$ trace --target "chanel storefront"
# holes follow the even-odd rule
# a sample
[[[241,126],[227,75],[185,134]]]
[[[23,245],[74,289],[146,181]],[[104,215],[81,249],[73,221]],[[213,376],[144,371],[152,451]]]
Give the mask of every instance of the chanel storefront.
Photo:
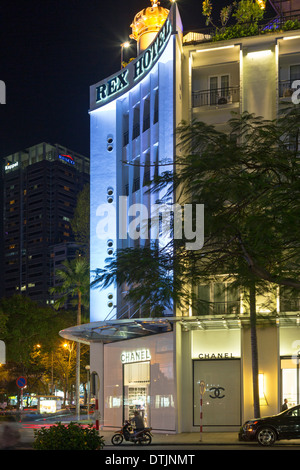
[[[59,333],[64,337],[90,343],[91,369],[100,378],[97,393],[101,418],[100,423],[104,429],[117,428],[137,410],[143,415],[145,422],[157,432],[198,432],[200,423],[200,383],[204,381],[205,387],[202,403],[202,422],[204,431],[237,431],[244,421],[253,417],[251,340],[249,319],[204,318],[200,320],[194,317],[174,317],[165,319],[116,320],[112,322],[96,322],[70,328]],[[300,328],[298,316],[291,316],[268,318],[257,323],[257,331],[259,374],[259,392],[261,416],[278,413],[285,397],[291,406],[300,402]]]
[[[201,331],[192,331],[191,336],[192,363],[193,383],[193,426],[200,426],[200,382],[203,381],[205,385],[204,401],[203,426],[222,426],[235,427],[240,425],[241,419],[241,350],[240,343],[241,337],[240,330],[216,330],[213,335],[211,332]]]
[[[104,426],[120,426],[122,422],[133,417],[136,410],[140,412],[144,418],[145,423],[158,431],[176,431],[176,410],[175,406],[176,398],[175,365],[173,342],[173,332],[155,335],[148,338],[139,338],[132,340],[108,344],[104,348]]]

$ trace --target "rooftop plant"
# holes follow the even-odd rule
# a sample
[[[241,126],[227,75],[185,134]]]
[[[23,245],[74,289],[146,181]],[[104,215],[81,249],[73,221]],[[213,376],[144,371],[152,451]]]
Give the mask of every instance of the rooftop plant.
[[[204,0],[202,4],[202,13],[206,18],[206,26],[210,25],[214,28],[214,32],[212,36],[212,41],[218,41],[241,37],[252,36],[259,34],[265,34],[280,30],[284,31],[300,29],[300,23],[299,19],[287,20],[281,25],[275,24],[268,27],[262,27],[261,23],[264,17],[265,9],[265,0],[242,0],[233,2],[232,5],[226,6],[221,9],[219,17],[219,21],[216,25],[213,19],[213,5],[211,0]],[[231,19],[232,24],[228,25],[228,24]]]

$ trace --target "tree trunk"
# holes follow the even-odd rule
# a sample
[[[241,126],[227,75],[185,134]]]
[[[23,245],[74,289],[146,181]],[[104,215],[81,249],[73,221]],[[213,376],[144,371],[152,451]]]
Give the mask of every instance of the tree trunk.
[[[251,343],[252,365],[253,394],[254,414],[254,418],[260,418],[259,390],[258,376],[259,372],[258,365],[258,350],[257,343],[256,320],[256,293],[255,284],[254,281],[250,288],[250,316],[251,338]]]
[[[77,420],[80,420],[80,342],[77,342],[76,355],[76,408]],[[81,293],[78,289],[78,302],[77,321],[77,325],[81,325]]]

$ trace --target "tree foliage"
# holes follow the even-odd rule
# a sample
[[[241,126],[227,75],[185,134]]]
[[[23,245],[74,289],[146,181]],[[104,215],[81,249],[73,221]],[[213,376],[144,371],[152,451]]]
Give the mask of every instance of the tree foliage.
[[[191,291],[186,288],[187,280],[194,285],[209,279],[213,276],[226,273],[227,279],[234,284],[245,287],[255,284],[257,288],[267,289],[271,283],[289,288],[292,292],[300,288],[299,267],[299,194],[300,190],[298,141],[300,113],[295,105],[274,121],[267,121],[260,117],[245,112],[240,116],[236,115],[228,123],[228,129],[224,132],[202,122],[182,123],[178,129],[178,156],[176,160],[176,173],[166,172],[156,180],[152,189],[156,191],[168,188],[166,198],[175,193],[180,204],[205,204],[205,243],[202,250],[185,250],[185,239],[172,241],[168,246],[158,250],[156,245],[134,250],[121,250],[117,252],[116,259],[97,271],[94,286],[104,287],[108,282],[126,283],[129,297],[151,301],[151,291],[157,305],[168,305],[174,300],[185,309],[190,303]]]
[[[89,257],[90,236],[90,214],[89,210],[90,204],[90,187],[87,183],[79,194],[77,200],[77,204],[75,209],[74,216],[71,222],[71,226],[76,240],[81,246],[81,250],[84,256]]]

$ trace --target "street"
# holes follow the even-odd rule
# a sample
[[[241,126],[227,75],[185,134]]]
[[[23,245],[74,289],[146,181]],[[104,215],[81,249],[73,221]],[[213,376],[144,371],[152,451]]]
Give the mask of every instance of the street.
[[[238,441],[236,433],[208,433],[204,434],[201,442],[197,433],[185,433],[177,435],[172,435],[153,433],[152,443],[148,446],[142,446],[131,443],[124,442],[119,446],[112,446],[111,441],[112,431],[100,431],[100,435],[103,435],[105,439],[105,445],[100,454],[111,456],[124,454],[128,456],[141,452],[148,455],[156,455],[160,454],[164,455],[179,454],[184,456],[191,452],[198,458],[202,451],[211,452],[216,451],[220,452],[237,451],[300,451],[300,441],[278,441],[271,447],[261,447],[255,442],[242,442]],[[31,450],[34,439],[34,429],[38,429],[44,426],[50,426],[54,424],[52,420],[42,420],[44,421],[25,422],[21,423],[21,440],[18,450]]]

